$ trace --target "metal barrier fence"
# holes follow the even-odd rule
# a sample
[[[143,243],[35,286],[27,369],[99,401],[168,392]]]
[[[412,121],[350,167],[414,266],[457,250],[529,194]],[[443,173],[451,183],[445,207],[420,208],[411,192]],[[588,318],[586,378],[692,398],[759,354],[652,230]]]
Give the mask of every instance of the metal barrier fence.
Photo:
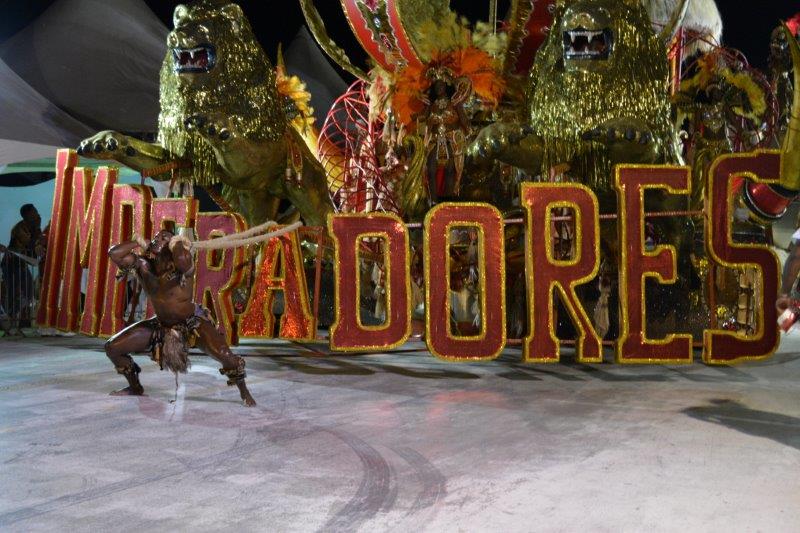
[[[41,283],[41,272],[39,260],[8,250],[2,256],[0,263],[0,329],[7,335],[17,335],[24,334],[24,330],[33,327],[39,298]]]

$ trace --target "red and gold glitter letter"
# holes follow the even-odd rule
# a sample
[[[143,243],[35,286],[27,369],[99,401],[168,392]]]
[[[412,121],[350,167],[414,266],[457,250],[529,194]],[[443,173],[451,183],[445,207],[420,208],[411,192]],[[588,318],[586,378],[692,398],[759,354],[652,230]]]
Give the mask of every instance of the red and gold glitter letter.
[[[149,187],[144,187],[136,185],[116,185],[113,190],[112,202],[113,206],[110,243],[115,244],[126,241],[132,238],[134,233],[143,236],[150,235],[150,206],[152,199],[152,193]],[[116,281],[117,266],[109,261],[105,282],[103,313],[99,329],[99,335],[105,337],[113,335],[124,327],[125,323],[124,319],[126,284],[126,280]]]
[[[98,170],[96,181],[90,169],[77,168],[73,173],[74,185],[65,248],[60,303],[57,321],[57,328],[63,331],[75,331],[78,327],[82,273],[84,268],[88,268],[87,281],[81,332],[88,335],[96,335],[100,313],[102,311],[104,283],[109,261],[107,254],[108,249],[112,191],[118,177],[118,169],[103,167]]]
[[[156,199],[152,201],[151,218],[151,225],[154,233],[166,228],[164,222],[172,222],[176,227],[190,228],[194,227],[198,209],[198,201],[193,198],[173,198],[171,199]]]
[[[328,230],[334,242],[335,252],[335,308],[336,318],[330,332],[330,346],[333,351],[390,350],[405,343],[411,332],[411,296],[409,271],[410,259],[408,234],[401,220],[396,215],[377,213],[355,215],[337,215],[328,217]],[[364,238],[382,239],[386,298],[386,323],[379,326],[366,326],[361,323],[360,308],[360,278],[359,249]]]
[[[246,257],[244,248],[238,248],[217,251],[199,250],[195,264],[195,301],[212,310],[218,325],[230,344],[236,344],[238,340],[238,327],[234,311],[232,295],[233,290],[243,282],[246,272]],[[201,241],[244,231],[247,226],[242,216],[236,213],[199,213],[195,228],[197,239]]]
[[[504,228],[502,214],[492,205],[475,203],[442,203],[433,208],[428,214],[425,221],[424,266],[426,281],[426,341],[429,349],[436,357],[454,361],[490,360],[500,356],[506,341],[505,270]],[[481,329],[477,336],[454,336],[451,330],[450,283],[451,271],[450,250],[449,246],[451,231],[457,228],[475,228],[479,236],[478,257],[480,316]]]
[[[757,336],[743,337],[732,332],[717,330],[704,331],[703,361],[708,364],[728,364],[750,360],[764,359],[772,355],[777,348],[779,340],[775,302],[778,294],[780,270],[776,256],[767,246],[750,244],[734,244],[731,235],[729,222],[732,218],[732,203],[734,196],[731,192],[731,183],[738,178],[746,177],[756,187],[766,185],[765,180],[776,181],[780,175],[780,153],[773,151],[760,151],[756,153],[724,155],[715,161],[709,172],[707,190],[709,194],[707,212],[710,220],[706,227],[706,239],[708,254],[716,262],[726,267],[735,268],[745,265],[755,268],[759,273],[763,284],[759,301],[755,303],[758,319]]]
[[[673,246],[659,246],[652,252],[644,251],[645,239],[644,196],[647,189],[666,189],[672,194],[688,194],[690,187],[690,169],[686,167],[642,166],[632,166],[620,165],[615,172],[619,207],[618,227],[621,258],[619,287],[620,309],[620,333],[616,348],[616,358],[618,363],[649,363],[678,364],[693,363],[692,335],[671,335],[663,340],[651,340],[646,338],[645,295],[645,280],[649,277],[655,278],[661,283],[675,283],[677,274],[676,251]]]
[[[527,211],[526,267],[529,317],[529,334],[524,343],[524,362],[559,362],[559,345],[554,326],[554,291],[558,292],[576,327],[579,335],[576,347],[578,361],[585,363],[602,363],[602,342],[595,331],[590,320],[575,291],[576,286],[590,281],[596,277],[599,267],[599,208],[596,196],[586,186],[573,184],[526,183],[522,185],[521,200]],[[552,213],[553,208],[570,208],[574,213],[575,243],[575,258],[566,261],[553,258]]]
[[[76,152],[72,150],[59,150],[57,154],[54,198],[51,214],[50,230],[48,236],[47,250],[40,297],[40,302],[37,314],[37,324],[41,327],[55,327],[65,249],[67,230],[70,215],[73,186],[73,172],[78,160]]]
[[[316,337],[316,327],[315,320],[310,310],[309,300],[298,234],[294,231],[282,236],[271,239],[264,245],[262,253],[262,262],[258,269],[246,312],[241,317],[240,335],[244,337],[255,338],[273,338],[274,320],[272,309],[275,291],[282,290],[284,297],[284,311],[280,324],[280,338],[310,341]]]

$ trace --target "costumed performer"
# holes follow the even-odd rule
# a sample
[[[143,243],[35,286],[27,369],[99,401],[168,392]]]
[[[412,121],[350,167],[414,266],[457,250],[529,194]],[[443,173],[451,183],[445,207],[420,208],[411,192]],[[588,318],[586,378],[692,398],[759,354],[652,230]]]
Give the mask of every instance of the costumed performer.
[[[189,367],[188,350],[194,341],[199,348],[222,364],[220,373],[228,377],[228,386],[236,385],[246,407],[256,405],[245,383],[245,360],[232,353],[225,339],[215,326],[207,310],[193,301],[193,278],[195,270],[190,241],[167,230],[157,233],[151,242],[139,238],[113,246],[109,251],[109,257],[120,269],[123,274],[133,272],[138,278],[155,311],[155,316],[127,327],[109,340],[105,346],[105,352],[116,368],[128,381],[128,387],[111,393],[118,396],[143,395],[143,388],[139,380],[140,368],[129,354],[136,352],[149,352],[153,360],[163,369],[185,373]],[[140,254],[134,253],[139,248]]]

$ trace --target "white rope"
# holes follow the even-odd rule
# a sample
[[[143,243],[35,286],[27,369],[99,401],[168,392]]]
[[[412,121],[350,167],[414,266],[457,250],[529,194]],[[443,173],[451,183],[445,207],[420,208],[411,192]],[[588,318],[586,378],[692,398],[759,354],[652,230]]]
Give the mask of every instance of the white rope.
[[[267,229],[278,225],[274,222],[269,222],[241,233],[227,235],[222,237],[205,241],[191,242],[189,245],[191,249],[211,250],[222,250],[243,247],[267,241],[273,238],[282,236],[298,229],[302,226],[302,222],[299,221],[275,231],[261,235],[253,236],[249,236]]]
[[[274,221],[267,221],[267,222],[244,231],[239,233],[230,234],[222,236],[215,240],[239,240],[253,236],[268,230],[273,227],[278,226],[278,223]]]

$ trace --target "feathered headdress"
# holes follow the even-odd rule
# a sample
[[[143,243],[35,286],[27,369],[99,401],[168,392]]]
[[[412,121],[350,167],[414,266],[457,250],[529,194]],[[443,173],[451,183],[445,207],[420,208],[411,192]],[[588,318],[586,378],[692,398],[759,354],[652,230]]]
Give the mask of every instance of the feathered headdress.
[[[737,72],[726,66],[720,61],[719,54],[712,53],[701,57],[696,64],[697,73],[681,83],[681,92],[690,95],[706,90],[712,85],[716,84],[720,79],[746,96],[749,107],[741,106],[732,106],[732,111],[740,116],[753,120],[761,120],[767,109],[766,95],[765,91],[754,79],[752,75],[745,71]]]
[[[460,79],[468,80],[472,90],[481,100],[492,106],[497,106],[504,90],[504,83],[495,67],[495,61],[488,53],[473,46],[468,46],[435,54],[431,61],[423,65],[411,65],[404,68],[396,74],[394,82],[394,94],[392,98],[392,108],[400,121],[407,126],[413,125],[416,116],[425,109],[427,93],[436,79],[444,79],[450,83]]]

